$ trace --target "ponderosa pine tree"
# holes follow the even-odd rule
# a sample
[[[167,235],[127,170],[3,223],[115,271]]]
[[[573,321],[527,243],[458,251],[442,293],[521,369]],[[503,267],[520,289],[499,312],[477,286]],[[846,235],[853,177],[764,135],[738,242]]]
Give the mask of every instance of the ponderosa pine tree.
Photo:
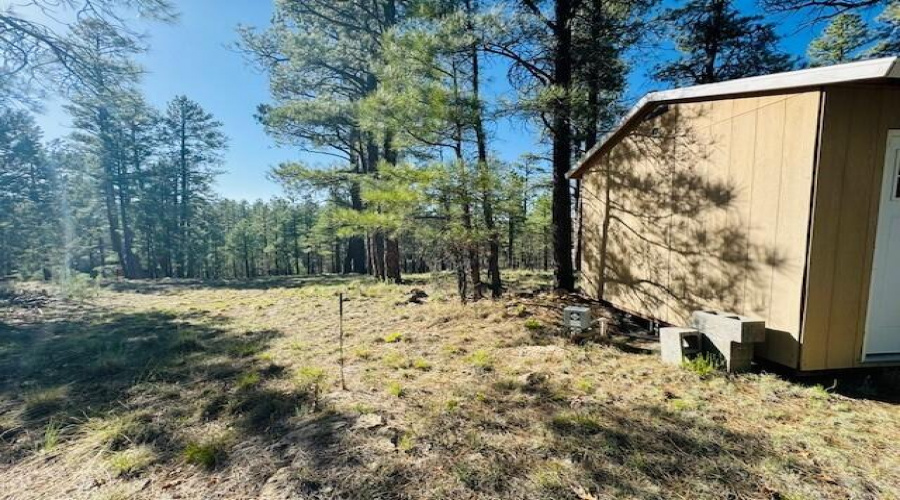
[[[31,277],[41,273],[48,275],[59,264],[51,261],[60,245],[57,236],[59,232],[54,195],[54,177],[41,138],[41,131],[30,114],[23,110],[0,110],[0,277],[16,273],[24,277]]]
[[[483,50],[507,59],[511,65],[510,80],[520,91],[518,110],[538,120],[551,139],[552,213],[552,240],[556,287],[566,290],[574,290],[572,202],[571,186],[566,176],[580,150],[579,143],[588,139],[589,123],[600,123],[608,112],[606,99],[616,95],[617,81],[626,68],[616,56],[635,39],[637,14],[653,2],[592,2],[585,0],[552,0],[544,1],[522,0],[491,12],[487,24]],[[593,91],[594,102],[588,105]]]
[[[628,70],[625,55],[630,48],[645,37],[648,25],[646,15],[655,4],[655,0],[591,0],[585,2],[574,21],[573,43],[575,58],[574,69],[579,91],[574,96],[573,105],[575,137],[581,154],[585,152],[596,144],[602,131],[612,126],[621,112],[620,100],[624,92]],[[582,188],[580,179],[575,181],[574,204],[577,217],[575,225],[575,268],[580,271],[582,252],[583,221],[581,217]],[[605,232],[602,232],[600,259],[600,269],[605,266]]]
[[[814,67],[838,64],[852,61],[862,57],[861,50],[871,39],[865,22],[860,15],[853,13],[842,13],[832,18],[819,37],[811,41],[807,50],[809,65]]]
[[[583,2],[579,0],[554,0],[544,2],[521,0],[509,8],[494,13],[483,47],[485,51],[508,59],[512,67],[512,81],[520,90],[520,107],[527,113],[538,118],[551,138],[553,251],[556,287],[565,290],[574,291],[572,200],[569,181],[566,176],[572,165],[574,155],[573,114],[572,100],[574,89],[575,56],[573,42],[574,21]]]
[[[378,68],[379,90],[366,99],[363,109],[364,127],[381,135],[389,131],[398,146],[410,148],[416,155],[434,158],[446,151],[453,159],[453,182],[442,183],[443,188],[450,190],[443,199],[446,203],[460,208],[459,212],[447,211],[447,215],[458,215],[459,226],[454,243],[447,248],[464,255],[454,255],[453,262],[466,262],[465,269],[457,269],[461,283],[472,278],[471,297],[478,301],[488,288],[495,298],[503,291],[499,263],[499,237],[493,211],[496,177],[488,157],[488,141],[485,129],[485,108],[480,96],[481,76],[481,43],[475,27],[477,20],[474,1],[428,3],[428,7],[383,39],[382,63]],[[481,282],[482,246],[486,242],[489,284]]]
[[[876,18],[876,26],[871,32],[874,43],[870,50],[865,55],[869,57],[879,57],[896,56],[900,55],[900,2],[892,0]]]
[[[125,115],[136,111],[134,87],[142,70],[130,58],[141,50],[131,39],[122,35],[107,24],[89,17],[72,27],[72,36],[78,39],[85,50],[80,55],[84,69],[84,80],[80,79],[71,102],[66,108],[72,116],[76,131],[72,136],[87,148],[97,160],[108,224],[110,245],[117,258],[124,276],[129,278],[140,277],[143,273],[134,248],[134,228],[131,207],[134,177],[133,166],[128,157],[129,152],[127,126],[122,122]]]
[[[379,137],[361,130],[357,113],[359,101],[377,90],[379,83],[373,67],[379,60],[382,36],[395,26],[403,16],[408,2],[403,0],[356,0],[341,2],[327,0],[295,1],[278,2],[272,25],[266,31],[258,32],[245,27],[241,29],[242,46],[269,74],[274,104],[261,106],[259,116],[267,131],[279,140],[296,145],[304,149],[341,158],[357,176],[348,178],[351,205],[357,210],[363,209],[359,186],[363,176],[375,175],[380,160],[396,163],[397,156],[391,136]],[[399,256],[386,259],[385,252],[397,250],[395,242],[385,242],[383,235],[375,233],[370,242],[375,274],[383,278],[397,269],[387,269],[386,261],[395,262]],[[366,272],[366,253],[362,237],[352,237],[348,245],[354,272]],[[400,276],[388,276],[396,281]]]
[[[175,264],[174,275],[180,277],[192,277],[196,275],[196,253],[192,247],[198,208],[211,196],[211,187],[222,152],[227,146],[227,139],[222,131],[222,124],[195,102],[184,96],[178,96],[169,102],[162,123],[163,160],[172,171],[168,177],[173,181],[170,193],[175,214],[173,219],[177,221],[177,229],[173,243]]]
[[[679,56],[675,60],[658,65],[654,71],[654,77],[659,80],[677,86],[712,83],[739,78],[786,71],[794,66],[793,58],[778,48],[779,38],[772,24],[765,22],[761,16],[742,14],[735,6],[732,0],[691,0],[682,7],[666,10],[660,18],[675,41]]]

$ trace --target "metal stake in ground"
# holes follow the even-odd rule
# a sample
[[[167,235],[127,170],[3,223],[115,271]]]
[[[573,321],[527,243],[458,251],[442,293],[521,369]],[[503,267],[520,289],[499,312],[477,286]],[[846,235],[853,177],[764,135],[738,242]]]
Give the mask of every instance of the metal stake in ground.
[[[341,382],[341,386],[342,390],[347,390],[344,375],[344,363],[343,340],[343,293],[339,293],[339,359]]]

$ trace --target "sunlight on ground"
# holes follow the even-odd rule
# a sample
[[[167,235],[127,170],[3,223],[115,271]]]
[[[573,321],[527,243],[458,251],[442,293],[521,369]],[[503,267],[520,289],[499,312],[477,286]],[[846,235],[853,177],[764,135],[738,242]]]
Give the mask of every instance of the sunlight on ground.
[[[548,284],[544,274],[516,274],[512,291],[505,300],[462,305],[454,297],[449,277],[415,276],[410,285],[394,286],[359,278],[278,279],[210,284],[191,282],[125,282],[109,285],[85,304],[53,302],[36,311],[11,308],[0,317],[0,498],[500,498],[890,498],[900,487],[900,409],[892,404],[844,397],[763,374],[699,376],[689,371],[660,364],[654,356],[628,353],[611,346],[570,344],[557,331],[562,302],[546,294],[515,294]],[[337,293],[345,293],[345,391],[340,389]],[[406,301],[414,286],[430,294],[421,305]]]

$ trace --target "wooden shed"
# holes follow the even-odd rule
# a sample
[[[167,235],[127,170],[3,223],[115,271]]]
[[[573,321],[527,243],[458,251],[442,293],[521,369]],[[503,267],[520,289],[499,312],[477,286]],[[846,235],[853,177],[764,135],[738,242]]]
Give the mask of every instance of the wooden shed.
[[[897,58],[886,58],[651,93],[644,97],[612,132],[595,145],[568,175],[581,181],[582,287],[589,295],[641,316],[674,325],[687,325],[691,311],[702,309],[725,310],[766,319],[768,340],[757,350],[757,356],[803,371],[900,364],[900,65]]]

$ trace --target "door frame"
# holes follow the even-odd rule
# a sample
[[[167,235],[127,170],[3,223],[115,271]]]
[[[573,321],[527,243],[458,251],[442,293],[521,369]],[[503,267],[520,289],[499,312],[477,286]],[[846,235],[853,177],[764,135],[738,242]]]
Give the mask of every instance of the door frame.
[[[900,353],[868,354],[870,323],[872,317],[874,301],[872,299],[876,292],[875,287],[878,274],[876,267],[879,260],[879,235],[881,218],[886,196],[900,200],[896,193],[900,192],[900,152],[896,158],[892,158],[893,150],[890,146],[894,141],[900,142],[900,129],[888,129],[885,141],[885,153],[882,165],[881,179],[879,183],[878,200],[878,209],[875,219],[875,234],[872,258],[872,265],[870,270],[864,334],[861,355],[861,363],[874,363],[900,361]],[[891,181],[890,190],[887,189],[887,175],[891,175]],[[893,159],[893,164],[889,163]]]

